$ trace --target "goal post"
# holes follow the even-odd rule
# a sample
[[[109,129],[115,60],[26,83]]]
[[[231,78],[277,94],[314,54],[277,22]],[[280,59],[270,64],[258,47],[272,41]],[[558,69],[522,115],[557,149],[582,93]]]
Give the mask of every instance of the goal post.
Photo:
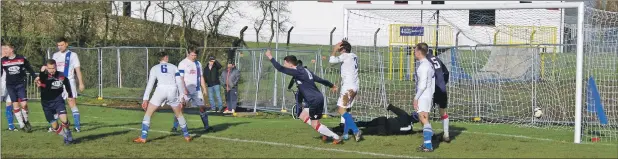
[[[343,28],[343,34],[351,43],[357,47],[370,46],[366,39],[365,30],[369,30],[372,25],[377,27],[372,29],[382,28],[385,29],[389,27],[388,25],[396,23],[405,24],[416,24],[420,21],[424,26],[428,20],[434,25],[436,20],[432,21],[432,13],[424,12],[414,12],[425,10],[440,11],[440,25],[447,24],[453,24],[454,22],[447,19],[443,19],[443,16],[448,16],[448,12],[444,13],[441,11],[453,11],[452,15],[461,14],[465,14],[470,10],[497,10],[505,11],[532,10],[542,12],[548,9],[577,9],[577,19],[576,48],[575,57],[576,65],[574,69],[575,79],[575,99],[572,104],[575,106],[574,115],[574,121],[570,122],[574,124],[574,143],[580,143],[582,135],[582,109],[584,94],[584,79],[583,74],[584,68],[584,38],[585,6],[584,2],[555,2],[551,3],[521,3],[485,4],[481,5],[475,4],[468,4],[420,5],[402,5],[380,4],[354,4],[344,5]],[[477,45],[482,45],[493,44],[495,41],[495,28],[501,25],[528,25],[526,24],[515,24],[517,21],[512,24],[500,24],[497,20],[494,25],[490,27],[484,26],[474,26],[466,24],[461,26],[455,26],[451,34],[456,35],[440,35],[428,39],[440,38],[444,36],[452,36],[459,40],[460,33],[468,39]],[[377,85],[396,85],[385,89],[390,92],[384,99],[390,103],[397,103],[398,100],[408,100],[409,95],[414,93],[413,84],[390,79],[386,80],[382,83],[376,82],[363,82],[364,72],[362,65],[360,69],[361,91],[373,91],[370,89],[380,87]],[[378,42],[388,49],[388,38],[377,38]],[[539,23],[551,23],[554,25],[561,26],[562,20],[549,22],[540,18]],[[375,56],[382,56],[390,51],[386,50],[372,52],[377,53]],[[513,17],[524,19],[520,21],[526,21],[525,16],[532,15],[529,13],[521,13],[520,17]],[[467,46],[472,53],[477,53],[477,46]],[[472,89],[478,88],[475,81],[467,85]],[[364,100],[379,100],[377,99],[359,98],[357,103],[364,103]],[[526,45],[545,45],[540,42],[530,42]],[[563,34],[561,29],[547,29],[557,31],[554,35],[559,34]],[[459,51],[463,45],[452,47]],[[363,21],[356,24],[350,22],[356,20]],[[530,88],[533,95],[537,88]],[[573,119],[572,117],[565,117],[565,121]],[[478,99],[462,99],[462,101],[467,100],[480,100]],[[430,41],[421,41],[419,42],[434,43]],[[558,43],[562,44],[563,39],[560,39]],[[389,68],[389,66],[379,66],[385,68]],[[399,103],[412,103],[408,101]],[[389,59],[381,57],[377,59]],[[461,32],[462,28],[467,31]],[[360,59],[365,56],[359,55]],[[456,44],[461,42],[455,40]],[[358,14],[362,11],[362,15]],[[371,40],[371,44],[375,43]],[[350,19],[353,17],[357,19]]]

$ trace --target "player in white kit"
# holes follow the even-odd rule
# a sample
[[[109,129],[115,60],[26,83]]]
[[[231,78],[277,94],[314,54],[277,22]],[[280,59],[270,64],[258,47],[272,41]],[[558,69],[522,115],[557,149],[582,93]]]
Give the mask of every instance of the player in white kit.
[[[362,131],[360,131],[350,113],[349,112],[352,106],[359,89],[358,66],[358,58],[356,54],[351,52],[351,44],[344,39],[335,46],[329,60],[330,63],[341,63],[341,71],[340,69],[342,79],[340,95],[337,102],[338,107],[338,111],[341,116],[341,124],[344,127],[343,136],[344,139],[348,139],[348,130],[352,130],[355,136],[355,139],[358,143],[362,137]],[[338,52],[341,55],[336,56]]]
[[[181,81],[183,81],[184,91],[184,97],[183,99],[186,105],[192,104],[188,107],[200,107],[200,116],[202,121],[204,125],[204,130],[209,131],[212,129],[208,123],[208,115],[204,103],[203,96],[207,96],[206,92],[201,90],[207,90],[207,86],[204,78],[202,72],[202,65],[197,59],[198,54],[198,50],[194,48],[189,48],[188,51],[187,57],[179,63],[178,67],[180,74]],[[177,129],[178,123],[175,117],[174,124],[172,130],[174,133]]]
[[[5,113],[6,119],[7,117],[8,126],[8,130],[11,131],[16,131],[19,129],[15,129],[15,127],[13,121],[14,117],[13,116],[13,106],[8,104],[13,102],[11,100],[6,89],[6,74],[3,70],[1,77],[0,86],[0,101],[4,101],[6,104],[5,109],[6,107]],[[6,52],[2,52],[2,57],[5,57],[7,53]]]
[[[435,90],[435,77],[433,64],[427,59],[428,47],[427,43],[420,43],[415,46],[414,56],[420,63],[416,71],[417,80],[416,89],[416,94],[414,98],[413,104],[415,109],[419,115],[419,119],[423,125],[423,133],[424,143],[420,146],[418,150],[422,152],[432,152],[433,150],[432,141],[433,131],[428,119],[433,103],[433,98]]]
[[[73,98],[68,98],[67,90],[63,95],[64,99],[68,99],[68,104],[71,109],[74,120],[74,127],[77,132],[81,132],[80,119],[80,114],[78,109],[76,105],[76,99],[78,95],[78,87],[80,92],[85,89],[85,85],[83,81],[82,74],[80,67],[80,61],[78,57],[77,53],[68,50],[68,40],[63,37],[56,39],[57,45],[59,51],[53,54],[52,59],[54,59],[57,63],[56,69],[61,72],[63,72],[65,77],[68,77],[71,86],[71,90]],[[43,71],[47,68],[44,66],[40,69]],[[79,86],[77,85],[75,76],[79,82]]]
[[[145,143],[150,125],[150,118],[157,109],[165,103],[171,106],[182,130],[184,138],[188,143],[191,139],[188,132],[187,124],[182,112],[182,106],[179,99],[181,97],[179,92],[184,92],[184,87],[180,77],[180,73],[178,69],[175,65],[168,63],[169,59],[168,55],[164,52],[160,52],[158,56],[161,63],[154,66],[150,70],[148,82],[143,98],[142,108],[146,111],[143,118],[141,136],[134,140],[134,142],[141,143]],[[148,100],[153,87],[157,80],[157,86],[151,99]]]

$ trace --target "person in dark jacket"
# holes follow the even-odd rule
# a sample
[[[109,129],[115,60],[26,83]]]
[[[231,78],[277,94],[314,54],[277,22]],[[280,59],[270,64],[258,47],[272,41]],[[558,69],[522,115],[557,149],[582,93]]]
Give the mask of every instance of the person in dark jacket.
[[[236,68],[234,63],[233,60],[229,60],[228,64],[227,69],[223,71],[219,79],[225,90],[225,94],[227,107],[227,110],[224,111],[224,113],[235,113],[236,106],[238,102],[238,83],[241,77],[240,76],[240,72]]]
[[[207,65],[203,70],[203,75],[206,79],[206,81],[208,88],[208,97],[211,108],[211,110],[218,111],[223,110],[223,106],[222,99],[220,93],[220,83],[221,83],[219,79],[222,66],[215,58],[212,54],[208,57],[209,61]],[[216,98],[216,106],[215,103],[215,96]]]
[[[397,116],[388,118],[384,116],[378,117],[368,122],[355,122],[359,127],[363,127],[363,131],[365,134],[383,136],[408,134],[412,132],[412,124],[419,122],[418,117],[418,113],[414,112],[410,115],[403,110],[390,104],[388,105],[387,110],[395,114]],[[333,127],[333,131],[337,133],[343,133],[343,126]]]

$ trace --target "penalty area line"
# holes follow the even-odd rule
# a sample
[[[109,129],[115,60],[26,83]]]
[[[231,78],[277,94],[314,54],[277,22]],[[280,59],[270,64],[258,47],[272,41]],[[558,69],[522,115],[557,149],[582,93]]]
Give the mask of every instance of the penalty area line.
[[[265,141],[255,140],[249,140],[232,138],[220,137],[209,135],[203,135],[199,137],[202,138],[207,138],[221,140],[238,142],[253,143],[264,144],[269,145],[286,147],[291,148],[308,149],[322,151],[328,151],[337,152],[352,153],[364,155],[368,155],[384,157],[401,158],[420,158],[422,157],[409,156],[397,155],[385,154],[369,152],[365,152],[349,150],[338,149],[330,148],[322,148],[309,146],[297,145],[285,143],[281,143]],[[148,131],[155,132],[168,134],[172,133],[167,131],[154,130],[150,130]],[[125,127],[119,127],[119,128],[142,131],[141,130],[141,129]],[[195,134],[191,134],[191,136],[195,136]]]

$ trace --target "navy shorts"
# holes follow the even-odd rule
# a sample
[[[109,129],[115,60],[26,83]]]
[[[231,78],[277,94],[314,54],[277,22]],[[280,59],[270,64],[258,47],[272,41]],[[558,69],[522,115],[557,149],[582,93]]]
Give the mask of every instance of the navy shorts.
[[[55,120],[54,116],[57,114],[59,115],[62,114],[66,114],[66,110],[65,101],[62,96],[58,96],[56,99],[47,101],[41,101],[43,110],[46,118],[48,122],[51,122]]]
[[[447,93],[442,91],[438,89],[436,89],[434,93],[433,100],[433,102],[439,106],[439,108],[443,108],[444,109],[448,107],[447,105],[448,103],[448,97]]]
[[[27,101],[26,90],[25,85],[23,84],[18,84],[14,85],[8,84],[6,86],[7,92],[12,102],[22,102]]]
[[[324,111],[323,99],[322,101],[316,102],[308,102],[307,105],[308,103],[309,112],[309,116],[310,120],[317,120],[321,119]]]

